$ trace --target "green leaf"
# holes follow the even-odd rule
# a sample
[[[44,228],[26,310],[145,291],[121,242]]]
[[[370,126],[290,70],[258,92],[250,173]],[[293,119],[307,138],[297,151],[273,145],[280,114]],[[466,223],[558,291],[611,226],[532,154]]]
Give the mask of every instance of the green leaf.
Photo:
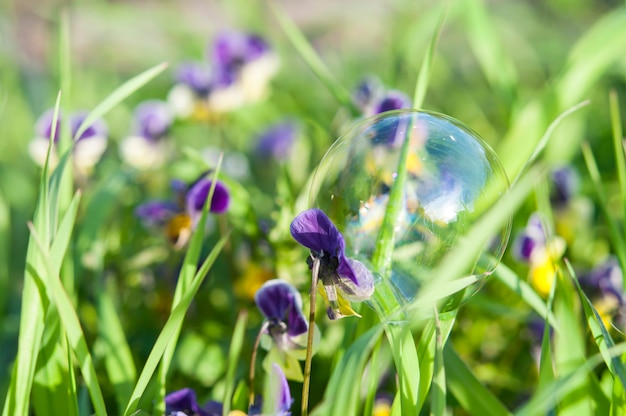
[[[225,379],[225,387],[223,399],[223,408],[222,415],[227,416],[229,415],[233,398],[233,394],[235,387],[235,378],[236,370],[238,366],[241,352],[244,342],[245,331],[247,320],[247,311],[243,311],[239,313],[234,329],[228,356],[227,365],[227,369]]]
[[[449,343],[443,348],[443,356],[447,378],[448,386],[452,394],[468,414],[489,416],[492,415],[509,415],[511,412],[478,380],[467,366],[461,359]]]
[[[431,407],[430,414],[436,416],[445,415],[446,411],[446,381],[445,368],[443,360],[443,345],[444,343],[438,315],[437,311],[435,309],[435,340],[434,363],[434,368],[432,385],[431,390]]]
[[[540,316],[545,317],[551,326],[557,330],[558,330],[557,322],[553,312],[549,309],[544,301],[527,282],[521,279],[518,275],[505,265],[501,263],[496,266],[493,275],[518,295],[522,300],[536,311]]]

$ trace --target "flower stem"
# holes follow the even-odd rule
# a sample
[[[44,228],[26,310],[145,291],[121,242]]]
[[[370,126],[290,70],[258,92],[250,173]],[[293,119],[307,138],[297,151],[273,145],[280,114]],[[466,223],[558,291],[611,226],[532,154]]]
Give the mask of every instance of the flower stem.
[[[316,294],[317,290],[317,283],[319,275],[320,264],[320,260],[317,256],[312,259],[314,260],[312,268],[312,279],[310,293],[310,304],[309,323],[307,337],[307,347],[305,363],[301,405],[301,416],[308,416],[308,405],[311,369],[313,350],[314,331],[315,321]]]
[[[252,406],[254,402],[254,386],[255,370],[257,353],[261,338],[263,334],[267,329],[269,324],[266,319],[260,329],[255,341],[252,352],[251,357],[251,361],[249,373],[249,406]]]

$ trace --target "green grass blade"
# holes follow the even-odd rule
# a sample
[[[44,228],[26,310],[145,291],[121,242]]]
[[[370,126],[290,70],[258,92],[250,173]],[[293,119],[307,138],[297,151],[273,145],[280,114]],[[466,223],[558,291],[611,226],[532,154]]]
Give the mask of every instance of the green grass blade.
[[[332,373],[325,392],[324,402],[328,405],[327,414],[349,415],[354,414],[359,414],[360,399],[359,394],[360,389],[356,388],[354,384],[361,381],[366,362],[378,340],[380,339],[383,329],[381,325],[375,325],[354,341],[346,351]],[[352,380],[352,383],[346,383],[346,380]]]
[[[32,387],[36,364],[43,334],[45,313],[48,304],[48,300],[44,289],[37,277],[44,272],[45,266],[42,254],[32,235],[29,240],[24,277],[17,356],[3,411],[3,416],[24,416],[28,414],[30,394]],[[49,162],[52,146],[50,145],[45,163],[41,173],[38,199],[35,209],[33,222],[39,235],[44,241],[48,241],[50,237],[50,216],[48,198],[48,184]],[[57,124],[60,105],[60,92],[56,101],[51,131],[54,132]]]
[[[115,282],[108,280],[98,295],[99,336],[98,340],[99,352],[103,358],[108,377],[113,388],[118,407],[117,414],[122,414],[125,406],[130,397],[137,378],[136,370],[132,354],[125,335],[122,323],[118,314],[114,301],[119,295],[115,286]]]
[[[225,383],[226,387],[224,391],[223,402],[223,408],[222,415],[227,416],[229,415],[233,398],[233,394],[235,387],[235,376],[238,365],[241,352],[244,343],[245,329],[247,321],[247,312],[242,310],[239,314],[235,325],[228,356],[227,366],[227,370],[225,378]]]
[[[498,398],[491,393],[475,376],[467,366],[457,354],[450,344],[447,344],[443,350],[443,356],[447,378],[448,386],[452,394],[468,414],[477,415],[508,415],[511,413]]]
[[[142,371],[139,377],[128,402],[125,408],[124,415],[131,415],[136,409],[141,398],[145,391],[148,384],[159,364],[164,353],[172,341],[174,337],[179,331],[186,313],[193,299],[204,279],[208,271],[215,261],[218,255],[228,240],[229,235],[225,235],[216,244],[211,251],[198,271],[192,283],[180,301],[177,307],[173,309],[168,319],[154,344]]]
[[[543,415],[554,409],[561,398],[575,392],[581,382],[585,380],[595,367],[603,362],[604,358],[601,354],[597,354],[587,358],[584,363],[576,367],[571,371],[561,376],[546,388],[532,397],[530,401],[521,407],[515,412],[515,416],[522,416]],[[622,343],[606,350],[610,357],[617,356],[626,353],[626,343]]]
[[[617,377],[621,382],[622,386],[626,386],[626,369],[619,357],[612,356],[608,353],[608,349],[616,345],[609,332],[603,322],[599,314],[583,290],[570,263],[566,262],[567,269],[575,285],[581,300],[586,320],[595,342],[607,366],[613,375]]]
[[[546,314],[543,315],[545,324],[542,338],[540,359],[539,366],[539,380],[536,392],[540,392],[553,382],[555,379],[552,354],[552,344],[551,327],[553,327],[548,317],[551,316],[556,292],[556,286],[559,285],[555,275],[555,284],[551,287],[546,307],[547,307]]]
[[[626,163],[624,151],[624,139],[619,104],[618,96],[615,90],[612,90],[609,95],[610,116],[612,129],[616,168],[619,181],[619,185],[622,208],[622,212],[626,215]]]
[[[11,222],[10,209],[8,203],[1,190],[0,191],[0,311],[5,311],[5,307],[7,302],[7,298],[9,294],[10,279],[9,274],[9,261],[11,254],[11,231],[10,226]]]
[[[609,230],[611,240],[614,245],[616,254],[618,258],[622,270],[626,270],[626,242],[622,232],[616,220],[608,209],[609,203],[595,158],[589,144],[585,142],[582,148],[584,159],[593,184],[598,201]]]
[[[393,324],[386,324],[385,330],[391,349],[399,380],[400,406],[403,414],[409,414],[415,410],[420,400],[419,391],[421,377],[420,370],[420,358],[418,355],[414,339],[410,329],[407,325],[398,326]]]
[[[278,21],[288,39],[313,72],[327,88],[339,103],[349,107],[356,111],[349,92],[336,80],[331,72],[315,51],[304,35],[290,18],[284,10],[277,2],[271,1],[270,5],[274,15]]]
[[[71,347],[78,361],[84,381],[89,391],[96,415],[107,415],[106,408],[93,363],[78,317],[66,292],[58,276],[58,270],[52,269],[55,264],[50,257],[52,254],[62,256],[57,261],[59,268],[68,247],[76,216],[80,194],[76,194],[69,207],[60,225],[57,236],[49,252],[45,249],[35,229],[31,226],[31,232],[43,253],[45,260],[47,277],[39,276],[41,281],[46,287],[57,309]]]
[[[510,289],[516,293],[522,300],[537,312],[540,316],[545,317],[550,325],[554,328],[558,330],[558,325],[555,317],[552,311],[549,309],[544,301],[526,281],[522,279],[514,272],[504,264],[499,263],[494,271],[494,276]]]
[[[512,95],[518,83],[518,77],[514,62],[510,58],[505,52],[501,42],[501,37],[495,29],[495,24],[490,20],[484,0],[464,0],[461,9],[466,26],[466,29],[470,46],[489,84],[508,95]]]
[[[431,390],[431,407],[430,414],[433,416],[443,416],[446,412],[446,377],[443,359],[443,345],[444,343],[438,314],[435,308],[435,341],[434,364],[434,371]]]
[[[413,97],[413,108],[417,109],[421,109],[424,101],[430,80],[430,75],[432,71],[434,56],[436,51],[437,45],[446,17],[449,3],[447,1],[442,11],[436,26],[435,31],[431,39],[419,72]]]
[[[76,132],[74,139],[75,140],[83,134],[87,128],[121,102],[161,73],[167,68],[168,63],[164,62],[153,67],[128,80],[116,89],[91,111],[87,116]]]

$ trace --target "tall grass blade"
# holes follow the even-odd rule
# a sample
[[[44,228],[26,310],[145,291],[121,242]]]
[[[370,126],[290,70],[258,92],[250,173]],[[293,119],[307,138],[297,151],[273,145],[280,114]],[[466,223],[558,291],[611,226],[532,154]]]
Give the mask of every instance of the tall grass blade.
[[[437,311],[435,308],[435,341],[434,364],[434,373],[431,390],[431,407],[430,414],[433,416],[443,416],[446,412],[446,379],[445,368],[443,360],[443,338]]]
[[[622,126],[622,122],[620,114],[619,101],[616,90],[612,90],[609,95],[609,101],[610,115],[613,137],[614,150],[617,174],[618,176],[620,193],[620,197],[622,208],[623,218],[626,218],[626,162],[624,144],[624,139]]]
[[[227,370],[225,378],[225,387],[223,399],[223,407],[222,416],[228,416],[230,413],[231,405],[233,398],[233,394],[235,387],[235,378],[236,370],[238,366],[241,352],[244,342],[245,331],[247,320],[247,311],[241,311],[238,316],[234,329],[228,356],[227,365]]]

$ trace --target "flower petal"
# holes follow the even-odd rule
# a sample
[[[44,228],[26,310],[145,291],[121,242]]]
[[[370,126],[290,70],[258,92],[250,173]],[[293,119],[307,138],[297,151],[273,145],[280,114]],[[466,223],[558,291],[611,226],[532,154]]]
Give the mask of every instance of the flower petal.
[[[147,139],[155,140],[165,135],[168,131],[173,121],[173,114],[168,104],[163,101],[157,100],[149,100],[138,105],[134,112],[135,132],[139,135]]]
[[[279,365],[272,363],[272,370],[270,378],[270,389],[274,397],[274,412],[273,414],[281,416],[290,414],[289,410],[293,402],[293,398],[291,397],[289,385],[285,376]]]
[[[287,320],[288,334],[290,337],[297,336],[306,332],[308,328],[307,322],[302,312],[302,300],[298,291],[288,283],[279,279],[275,279],[265,282],[255,295],[255,301],[259,309],[267,319]]]
[[[140,205],[135,210],[135,214],[146,226],[164,226],[170,218],[175,214],[177,209],[175,204],[170,201],[151,201]]]
[[[201,215],[204,204],[208,197],[213,182],[210,179],[202,178],[191,186],[186,196],[186,203],[187,209],[191,217],[196,219]],[[212,199],[210,205],[210,212],[219,214],[224,212],[228,209],[230,198],[228,190],[225,185],[218,181],[217,181]]]
[[[369,299],[374,291],[374,276],[364,264],[354,259],[344,257],[338,267],[337,272],[340,278],[337,284],[346,299],[352,301],[363,301]]]
[[[165,397],[166,411],[169,412],[179,412],[191,411],[195,414],[203,416],[208,414],[198,405],[196,395],[193,389],[189,388],[183,388],[183,389],[170,393]]]
[[[345,243],[342,235],[324,212],[318,209],[310,209],[299,214],[291,223],[290,230],[293,237],[297,242],[315,252],[320,254],[323,250],[332,255],[339,256],[343,254],[344,247]]]

